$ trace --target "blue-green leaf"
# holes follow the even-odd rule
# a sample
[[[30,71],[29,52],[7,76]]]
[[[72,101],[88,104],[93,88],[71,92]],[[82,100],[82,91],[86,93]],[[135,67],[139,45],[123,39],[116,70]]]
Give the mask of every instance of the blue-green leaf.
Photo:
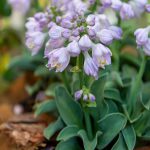
[[[58,120],[56,122],[52,123],[46,128],[44,130],[44,136],[48,139],[50,139],[57,131],[61,130],[64,126],[64,125],[61,119],[59,117]]]
[[[65,141],[70,139],[71,138],[75,136],[78,136],[78,134],[77,134],[79,130],[80,129],[76,126],[68,126],[66,127],[61,131],[57,137],[57,139],[58,141],[63,140]]]
[[[76,126],[81,127],[83,126],[82,121],[83,117],[83,113],[81,108],[80,106],[71,96],[66,90],[64,87],[57,87],[56,92],[56,105],[60,114],[60,115],[64,122],[68,125],[78,125]]]
[[[136,142],[136,135],[134,129],[132,125],[127,125],[122,131],[123,136],[125,141],[128,148],[128,150],[133,150],[135,146]]]
[[[118,140],[116,142],[112,148],[111,150],[128,150],[128,149],[125,142],[122,134],[120,132]]]
[[[79,145],[79,144],[76,138],[73,138],[66,141],[63,141],[61,142],[57,145],[55,150],[83,150]]]
[[[127,122],[127,120],[125,116],[123,114],[119,113],[111,113],[113,114],[109,114],[105,116],[102,120],[98,121],[99,126],[99,130],[103,132],[102,136],[99,137],[98,148],[101,149],[105,148],[117,135],[125,126]]]
[[[98,79],[99,80],[94,81],[91,87],[91,93],[95,95],[96,99],[97,109],[99,113],[100,116],[101,112],[100,114],[101,110],[101,109],[104,98],[104,89],[107,77],[107,73],[103,75]]]
[[[49,101],[45,101],[37,105],[35,113],[36,116],[38,116],[44,113],[46,113],[56,110],[56,104],[54,100],[47,100]]]
[[[97,132],[93,140],[89,140],[87,133],[85,130],[80,130],[78,133],[78,135],[82,138],[84,146],[84,149],[87,150],[95,150],[97,143],[98,138],[102,133],[103,132],[97,131]]]
[[[122,103],[122,102],[119,91],[118,90],[113,88],[108,88],[110,89],[105,89],[104,93],[104,97],[107,99],[110,99],[120,103]]]

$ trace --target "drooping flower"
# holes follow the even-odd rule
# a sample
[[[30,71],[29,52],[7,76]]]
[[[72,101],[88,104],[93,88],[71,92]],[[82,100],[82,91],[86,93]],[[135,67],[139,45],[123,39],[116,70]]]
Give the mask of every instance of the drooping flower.
[[[146,55],[150,56],[150,39],[148,39],[148,42],[144,45],[143,49]]]
[[[149,27],[145,28],[141,28],[136,30],[134,34],[136,37],[136,41],[138,45],[145,45],[147,43],[148,39],[149,29],[150,31]]]
[[[23,14],[26,14],[30,7],[31,0],[8,0],[9,4],[12,6],[13,10],[17,11]]]
[[[98,66],[97,65],[94,61],[92,57],[87,53],[89,52],[85,52],[84,54],[85,58],[84,65],[84,70],[86,74],[92,76],[96,78],[98,77]]]
[[[121,9],[120,8],[120,13],[121,19],[126,20],[124,19],[129,19],[134,17],[134,13],[132,8],[131,5],[130,5],[127,3],[123,3]]]
[[[147,27],[138,29],[137,29],[134,34],[136,38],[136,42],[139,48],[142,48],[146,55],[150,56],[150,37],[149,39],[150,26]]]
[[[49,39],[47,43],[46,44],[44,53],[45,52],[44,54],[46,58],[48,54],[48,53],[53,50],[56,49],[61,48],[64,44],[64,39],[63,38],[60,38],[56,39]]]
[[[146,11],[150,13],[150,4],[148,4],[144,7],[146,7]]]
[[[70,56],[66,48],[61,48],[53,50],[48,54],[47,58],[48,56],[48,62],[47,67],[50,69],[48,70],[56,69],[56,72],[60,72],[64,71],[64,70],[68,65],[70,61]]]
[[[111,44],[113,40],[113,36],[110,30],[108,29],[102,29],[101,31],[97,33],[97,35],[102,43],[107,45]]]
[[[94,60],[94,61],[97,65],[98,67],[105,68],[106,65],[110,65],[111,63],[111,58],[112,54],[109,48],[105,46],[102,44],[97,44],[93,46],[92,52],[92,56]]]
[[[39,51],[40,49],[43,45],[46,35],[47,34],[45,34],[41,32],[29,32],[31,33],[27,33],[26,36],[26,46],[31,50],[32,54],[32,55],[36,55]]]

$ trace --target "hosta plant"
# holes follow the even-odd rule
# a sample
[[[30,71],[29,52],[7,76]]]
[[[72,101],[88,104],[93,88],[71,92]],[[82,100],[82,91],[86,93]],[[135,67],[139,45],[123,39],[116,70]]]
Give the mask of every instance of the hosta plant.
[[[46,101],[37,106],[35,114],[39,115],[43,113],[51,113],[55,114],[57,120],[49,125],[44,131],[45,138],[49,139],[57,132],[57,139],[58,143],[55,150],[79,150],[77,149],[94,150],[108,149],[117,150],[133,150],[141,141],[150,139],[150,121],[149,116],[150,102],[149,79],[146,75],[149,71],[146,73],[148,61],[148,57],[150,54],[150,41],[149,36],[150,26],[142,28],[136,30],[137,25],[131,28],[127,28],[132,24],[132,19],[139,17],[144,13],[150,11],[150,6],[146,0],[142,2],[138,0],[125,1],[115,0],[62,0],[52,0],[50,5],[45,12],[38,12],[32,17],[28,18],[26,25],[27,30],[26,35],[26,45],[30,50],[33,55],[37,55],[43,46],[45,48],[44,53],[44,57],[47,62],[46,66],[52,73],[55,69],[57,76],[64,82],[58,82],[50,86],[49,93],[53,98],[53,100]],[[131,52],[127,54],[121,51],[124,46],[132,46]]]

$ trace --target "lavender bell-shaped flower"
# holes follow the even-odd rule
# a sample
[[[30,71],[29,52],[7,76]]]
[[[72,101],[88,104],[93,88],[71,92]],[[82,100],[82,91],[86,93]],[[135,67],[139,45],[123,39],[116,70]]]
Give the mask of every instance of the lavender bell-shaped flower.
[[[63,48],[56,49],[50,52],[47,57],[48,57],[48,62],[47,66],[50,70],[55,68],[56,70],[56,72],[62,72],[68,65],[70,61],[70,56],[66,48],[63,47]]]
[[[136,37],[136,41],[138,45],[145,45],[146,44],[148,40],[148,36],[150,28],[150,27],[146,27],[148,28],[141,28],[136,30],[134,34]]]
[[[98,67],[96,63],[95,63],[93,59],[88,53],[89,52],[85,52],[84,54],[85,58],[84,65],[84,70],[86,74],[94,77],[97,79],[98,75]]]
[[[81,51],[79,47],[78,42],[74,40],[74,41],[68,44],[67,49],[70,55],[70,56],[75,57],[79,55]]]
[[[110,29],[113,37],[113,38],[118,40],[122,38],[122,29],[118,27],[114,26],[110,26],[109,29],[109,31]]]
[[[145,7],[147,12],[149,12],[150,14],[150,4],[147,4]]]
[[[83,35],[79,41],[79,46],[83,52],[86,51],[88,51],[92,46],[92,42],[89,37],[88,35],[84,35],[84,37]]]
[[[28,32],[39,31],[41,31],[41,28],[39,23],[36,19],[35,21],[35,18],[31,17],[27,19],[29,20],[28,21],[25,25],[26,29],[27,27]]]
[[[124,19],[129,19],[134,17],[134,12],[130,4],[127,3],[123,3],[121,8],[120,13],[121,19],[126,20]]]
[[[12,7],[13,9],[23,14],[26,14],[30,7],[31,1],[32,0],[8,0],[8,2]]]
[[[44,53],[45,57],[47,57],[50,51],[55,50],[53,49],[57,49],[63,46],[64,44],[64,38],[59,38],[57,39],[49,39],[47,43],[46,44],[45,50]]]
[[[144,45],[143,49],[146,55],[150,56],[150,39],[148,39],[148,42]]]
[[[26,46],[32,51],[32,55],[36,55],[39,51],[40,49],[43,45],[46,35],[45,33],[39,32],[29,32],[31,33],[27,33],[26,36]]]
[[[102,43],[107,45],[111,44],[113,40],[113,36],[111,30],[107,29],[102,29],[101,31],[97,33],[97,37],[99,37],[99,39]]]
[[[112,5],[111,6],[114,10],[119,11],[121,9],[122,3],[120,0],[110,0],[112,1]]]
[[[92,54],[94,61],[97,65],[98,67],[105,68],[106,65],[110,65],[111,63],[111,58],[112,54],[109,48],[101,44],[97,44],[93,46],[92,50]]]
[[[143,48],[143,52],[144,51],[146,55],[150,56],[150,37],[149,39],[150,26],[147,26],[149,27],[137,29],[134,34],[136,37],[136,42],[138,46],[138,47]]]

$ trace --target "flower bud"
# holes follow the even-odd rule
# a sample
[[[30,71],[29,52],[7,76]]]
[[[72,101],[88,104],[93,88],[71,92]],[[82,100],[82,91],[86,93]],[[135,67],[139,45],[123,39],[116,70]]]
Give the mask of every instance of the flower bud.
[[[94,26],[95,24],[95,15],[89,15],[86,20],[87,24],[91,26]]]
[[[86,51],[90,49],[92,46],[92,42],[89,37],[88,35],[84,35],[84,37],[83,35],[79,41],[79,45],[82,51]]]
[[[78,56],[80,54],[81,50],[80,49],[77,41],[72,41],[74,42],[69,43],[67,49],[70,55],[74,57]]]
[[[95,96],[93,94],[89,93],[89,100],[92,102],[96,101],[95,100]]]
[[[64,29],[56,25],[54,26],[50,29],[49,34],[50,38],[55,39],[60,38],[62,35],[62,31],[63,33]]]
[[[84,90],[78,90],[80,91],[76,91],[74,95],[75,99],[78,100],[82,97],[83,91]]]

